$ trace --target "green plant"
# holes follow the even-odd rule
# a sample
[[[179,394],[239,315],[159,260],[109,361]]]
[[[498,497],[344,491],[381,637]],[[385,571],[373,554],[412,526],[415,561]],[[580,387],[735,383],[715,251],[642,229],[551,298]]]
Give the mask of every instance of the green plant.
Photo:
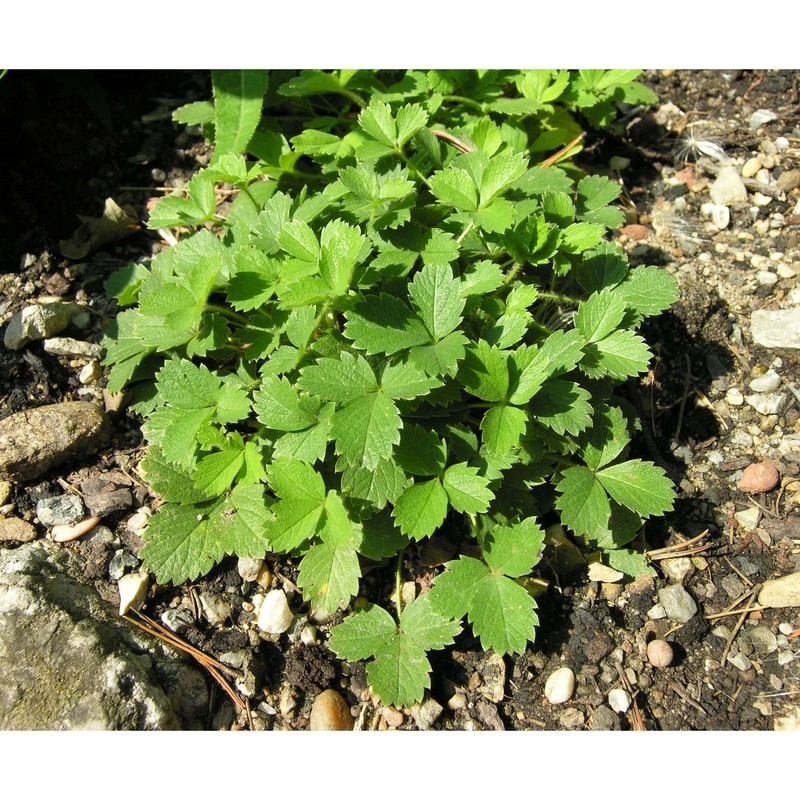
[[[331,631],[330,646],[343,659],[369,659],[368,680],[386,703],[411,704],[430,686],[427,652],[451,644],[465,616],[485,648],[520,653],[534,638],[538,618],[528,577],[543,556],[543,520],[560,518],[583,545],[629,575],[649,570],[645,557],[630,546],[645,519],[671,509],[672,486],[658,466],[626,455],[637,416],[613,389],[647,369],[651,353],[636,329],[644,318],[666,309],[677,297],[672,276],[657,267],[630,267],[621,248],[602,240],[607,230],[620,224],[619,185],[596,175],[573,181],[563,170],[529,164],[530,134],[544,117],[495,122],[484,110],[526,116],[534,86],[568,87],[567,73],[513,73],[521,94],[478,101],[431,99],[434,79],[426,77],[427,104],[407,101],[407,93],[380,91],[373,75],[311,72],[289,79],[277,92],[292,104],[322,90],[340,93],[337,119],[314,117],[289,141],[259,124],[265,75],[214,74],[215,101],[179,110],[234,151],[218,148],[211,165],[193,176],[185,197],[166,197],[152,210],[150,228],[182,227],[188,234],[145,264],[133,264],[111,277],[106,288],[125,307],[105,336],[110,391],[131,387],[150,447],[141,468],[164,502],[145,533],[144,564],[162,582],[195,579],[227,555],[289,554],[300,559],[297,581],[311,607],[331,613],[347,607],[359,592],[363,563],[396,559],[395,617],[377,604],[360,610]],[[435,579],[432,590],[402,607],[400,585],[406,549],[445,529],[465,548]],[[408,73],[398,82],[419,97],[420,73]],[[220,184],[236,196],[222,215],[218,206]],[[260,150],[260,160],[247,163],[238,150]],[[456,132],[438,128],[441,108]],[[352,103],[363,104],[358,116],[341,112]],[[551,101],[543,89],[535,103]]]

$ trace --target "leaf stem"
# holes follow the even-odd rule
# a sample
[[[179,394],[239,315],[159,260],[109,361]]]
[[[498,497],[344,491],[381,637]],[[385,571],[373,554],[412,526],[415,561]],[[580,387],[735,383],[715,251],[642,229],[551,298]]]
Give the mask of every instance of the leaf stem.
[[[206,302],[204,310],[208,312],[214,312],[226,317],[232,321],[242,326],[246,326],[249,322],[247,318],[223,306]]]
[[[463,240],[474,226],[474,221],[471,220],[464,230],[457,239],[456,242],[460,245]]]
[[[398,624],[400,620],[402,610],[401,587],[401,581],[402,561],[405,549],[405,547],[399,551],[397,561],[395,581],[395,601],[397,609]]]
[[[422,173],[413,163],[410,158],[403,153],[401,149],[398,148],[395,152],[399,155],[410,171],[423,182],[428,189],[431,188],[428,180]]]
[[[458,95],[445,95],[442,99],[445,101],[449,101],[465,105],[473,108],[481,112],[485,112],[484,105],[470,98]]]
[[[552,300],[559,302],[576,305],[581,301],[577,298],[555,293],[540,292],[537,293],[537,298]]]
[[[522,267],[522,263],[515,263],[513,267],[503,282],[504,285],[508,285],[515,277]]]

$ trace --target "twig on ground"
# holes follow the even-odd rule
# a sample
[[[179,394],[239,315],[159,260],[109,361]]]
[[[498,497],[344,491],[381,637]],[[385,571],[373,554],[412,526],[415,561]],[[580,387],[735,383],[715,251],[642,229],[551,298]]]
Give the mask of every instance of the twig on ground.
[[[709,531],[707,529],[700,534],[692,539],[681,542],[678,544],[650,551],[645,551],[644,555],[652,561],[681,557],[685,557],[706,551],[714,546],[713,542],[708,542],[701,547],[693,548],[692,546],[708,535]]]
[[[540,167],[545,168],[552,166],[562,158],[575,146],[584,138],[585,134],[582,132],[570,142],[544,161],[539,164]]]
[[[720,660],[721,666],[724,667],[728,653],[734,640],[745,621],[760,587],[755,585],[750,593],[750,597],[745,608],[741,611],[741,615],[728,639]]]
[[[686,690],[671,679],[667,679],[668,686],[680,696],[683,700],[694,708],[700,713],[705,716],[708,715],[706,711]]]
[[[691,362],[688,354],[684,353],[686,368],[684,380],[683,391],[677,420],[675,433],[673,437],[673,441],[677,442],[679,437],[682,426],[686,403],[688,398],[690,382],[692,377]]]
[[[744,573],[735,566],[727,556],[724,556],[724,559],[735,573],[744,581],[746,585],[752,588],[754,584]]]

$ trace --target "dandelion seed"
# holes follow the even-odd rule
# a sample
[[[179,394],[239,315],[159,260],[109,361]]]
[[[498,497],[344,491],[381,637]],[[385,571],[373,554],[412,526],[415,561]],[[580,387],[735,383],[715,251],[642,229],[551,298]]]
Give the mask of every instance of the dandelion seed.
[[[729,163],[730,159],[719,144],[703,130],[704,126],[695,124],[687,126],[683,134],[678,141],[674,153],[677,161],[697,161],[700,156],[705,156],[721,164]]]

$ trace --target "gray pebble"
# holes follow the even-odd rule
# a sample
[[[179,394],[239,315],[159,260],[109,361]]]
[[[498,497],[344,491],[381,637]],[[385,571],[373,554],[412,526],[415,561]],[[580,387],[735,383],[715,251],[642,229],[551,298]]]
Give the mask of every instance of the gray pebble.
[[[659,590],[658,595],[659,601],[663,606],[669,619],[675,622],[684,623],[689,621],[697,612],[698,608],[695,602],[689,593],[680,584],[674,584]]]
[[[763,375],[750,381],[749,387],[753,392],[758,393],[774,392],[781,386],[781,376],[772,369],[771,369]]]
[[[38,502],[36,508],[37,517],[44,526],[51,527],[58,525],[70,525],[82,519],[85,515],[82,499],[76,495],[66,494],[59,496],[46,498]]]
[[[712,201],[716,204],[728,206],[745,204],[748,198],[747,190],[740,176],[735,167],[723,167],[709,190]]]
[[[781,414],[786,407],[789,399],[788,395],[784,393],[774,392],[745,396],[746,403],[754,408],[758,413],[764,416],[775,415]]]
[[[604,730],[608,731],[613,730],[618,730],[620,726],[619,718],[616,712],[606,705],[599,705],[593,712],[589,721],[589,728],[592,730]]]
[[[768,310],[761,309],[751,312],[751,332],[755,343],[768,348],[789,348],[800,349],[800,307],[786,309]]]
[[[741,671],[746,671],[752,667],[752,663],[748,657],[740,652],[735,654],[730,653],[727,657],[727,661]]]
[[[580,728],[585,724],[585,715],[581,710],[575,707],[571,707],[562,712],[559,717],[559,721],[563,727],[572,730]]]
[[[747,633],[750,640],[757,655],[761,657],[768,655],[778,649],[777,637],[769,628],[764,625],[760,625],[750,629]]]
[[[436,722],[443,711],[443,707],[434,699],[430,698],[422,703],[416,703],[409,710],[412,717],[417,724],[420,730],[430,730],[434,723]]]
[[[172,631],[179,634],[183,632],[186,628],[194,625],[194,620],[190,612],[185,609],[167,609],[161,616],[161,620],[164,625]]]
[[[65,337],[56,337],[45,340],[43,346],[44,350],[50,354],[73,358],[85,358],[91,360],[101,360],[105,354],[105,349],[99,344],[87,342]]]
[[[138,569],[139,565],[139,561],[133,554],[126,550],[119,550],[112,558],[109,563],[109,576],[112,580],[117,581],[128,571]]]

